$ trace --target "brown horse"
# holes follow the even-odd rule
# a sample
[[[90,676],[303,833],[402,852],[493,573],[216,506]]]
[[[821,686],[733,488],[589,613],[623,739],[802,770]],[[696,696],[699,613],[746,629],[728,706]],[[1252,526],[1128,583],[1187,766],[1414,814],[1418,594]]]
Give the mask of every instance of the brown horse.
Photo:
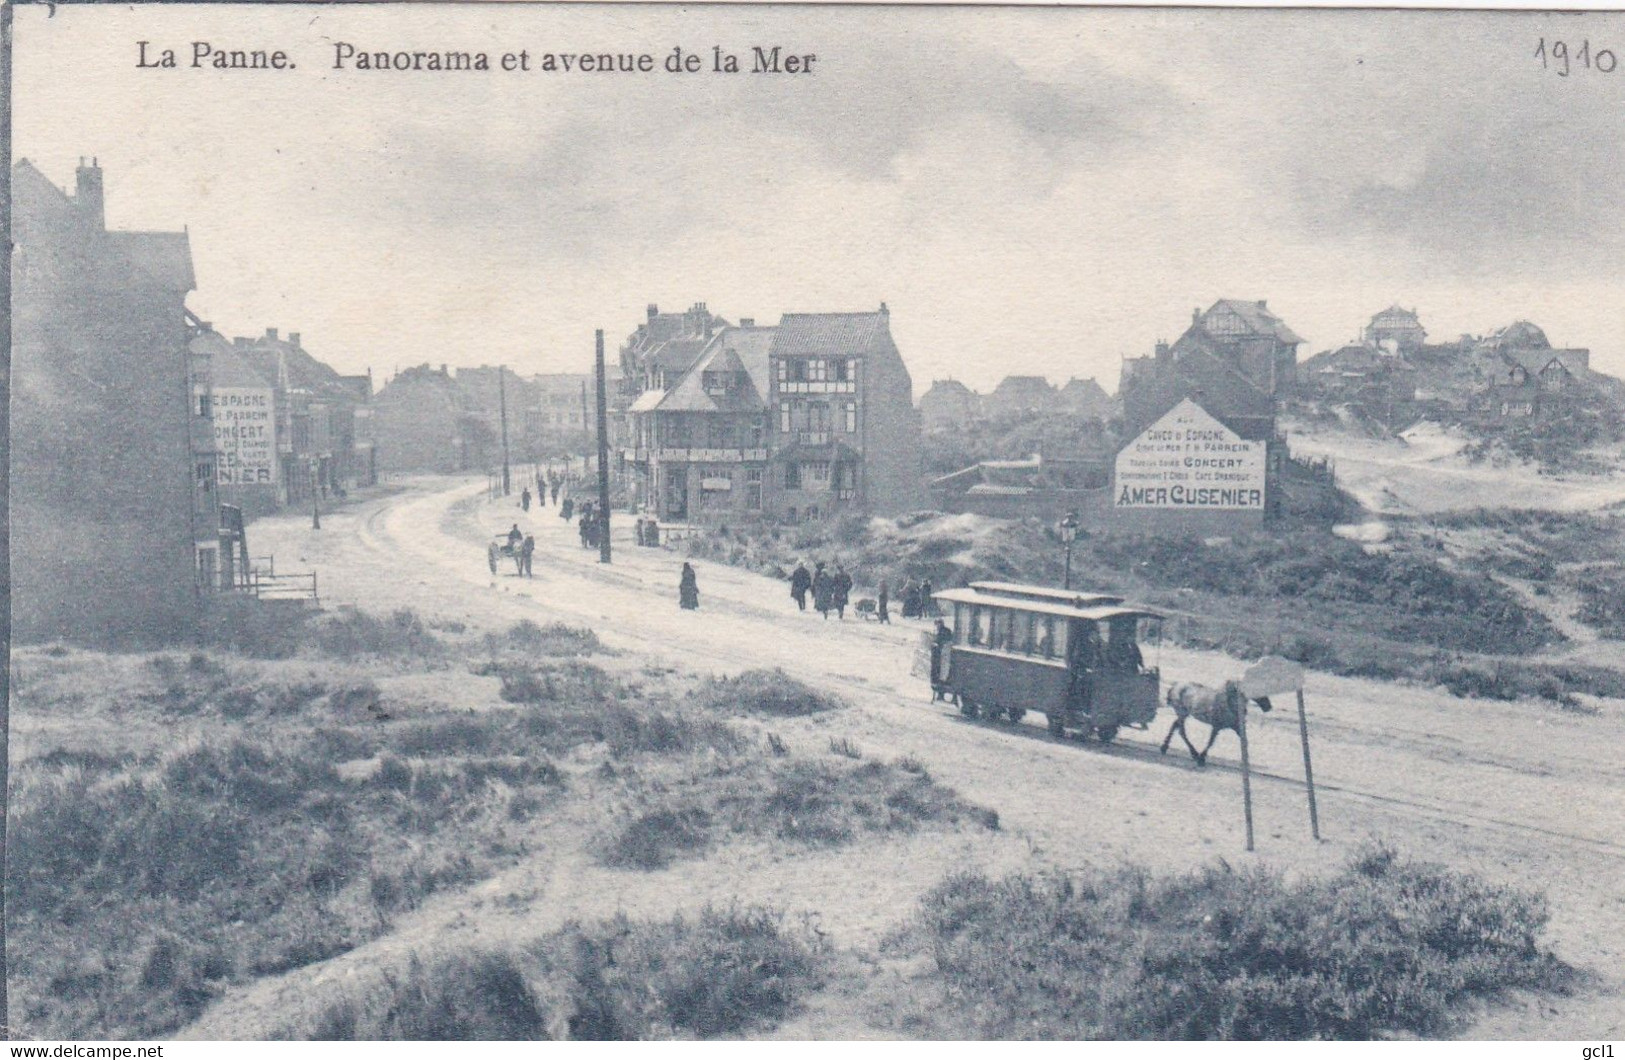
[[[1227,729],[1237,732],[1239,737],[1240,714],[1247,700],[1235,681],[1229,681],[1221,691],[1194,683],[1176,683],[1169,686],[1165,700],[1177,715],[1161,746],[1161,752],[1165,754],[1176,731],[1185,742],[1193,758],[1200,765],[1205,765],[1207,754],[1221,731]],[[1186,732],[1186,721],[1192,718],[1210,726],[1210,736],[1206,745],[1199,753]],[[1255,700],[1262,711],[1268,712],[1273,708],[1269,700],[1261,697]]]

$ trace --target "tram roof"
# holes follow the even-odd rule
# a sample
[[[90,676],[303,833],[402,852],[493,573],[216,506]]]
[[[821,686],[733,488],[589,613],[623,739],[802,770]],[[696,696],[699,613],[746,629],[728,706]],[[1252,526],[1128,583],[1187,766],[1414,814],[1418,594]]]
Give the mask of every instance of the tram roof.
[[[1161,619],[1165,617],[1160,612],[1144,607],[1119,603],[1076,606],[1044,600],[1034,600],[985,592],[974,587],[946,590],[932,594],[934,599],[952,603],[974,604],[1097,622],[1126,617]]]
[[[975,581],[970,583],[970,588],[994,595],[1032,599],[1036,601],[1060,603],[1076,607],[1086,607],[1117,604],[1123,604],[1123,596],[996,581]]]

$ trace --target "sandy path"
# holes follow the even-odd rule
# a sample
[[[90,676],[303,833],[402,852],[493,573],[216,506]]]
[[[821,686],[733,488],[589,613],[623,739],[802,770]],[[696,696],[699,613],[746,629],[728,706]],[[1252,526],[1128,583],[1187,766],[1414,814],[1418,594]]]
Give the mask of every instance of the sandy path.
[[[274,553],[280,566],[318,568],[327,600],[378,609],[409,606],[426,615],[497,629],[521,617],[592,625],[607,644],[707,673],[773,665],[840,691],[852,709],[801,725],[798,741],[812,751],[826,735],[848,736],[872,757],[912,753],[966,797],[999,810],[1005,831],[995,838],[941,837],[788,858],[789,870],[763,872],[787,855],[745,848],[669,874],[615,873],[545,853],[489,882],[432,904],[394,934],[336,959],[253,984],[225,998],[193,1030],[194,1036],[254,1036],[327,981],[358,975],[466,932],[495,939],[520,937],[570,915],[683,908],[740,895],[768,897],[791,909],[815,909],[842,943],[866,941],[951,867],[1082,867],[1131,860],[1164,870],[1259,857],[1291,873],[1333,867],[1367,836],[1381,835],[1407,851],[1518,885],[1547,889],[1553,908],[1552,938],[1563,957],[1601,972],[1601,988],[1539,1007],[1513,1007],[1485,1017],[1476,1036],[1573,1039],[1618,1036],[1625,1010],[1620,969],[1625,966],[1625,780],[1616,758],[1625,726],[1619,703],[1590,718],[1541,706],[1458,700],[1441,692],[1313,674],[1308,692],[1324,844],[1309,839],[1294,716],[1260,715],[1253,727],[1258,854],[1245,853],[1234,740],[1221,740],[1206,771],[1182,756],[1156,754],[1167,718],[1106,748],[1051,739],[1039,726],[968,723],[933,704],[907,671],[918,626],[829,621],[795,612],[784,585],[737,569],[697,562],[703,610],[687,614],[676,607],[677,556],[633,547],[619,528],[613,567],[601,567],[551,506],[529,514],[483,500],[481,485],[429,479],[413,490],[331,515],[317,534],[296,517],[254,524],[255,551]],[[490,578],[483,542],[515,521],[538,536],[537,579]],[[1161,665],[1167,677],[1214,682],[1237,673],[1240,665],[1221,655],[1164,649]]]

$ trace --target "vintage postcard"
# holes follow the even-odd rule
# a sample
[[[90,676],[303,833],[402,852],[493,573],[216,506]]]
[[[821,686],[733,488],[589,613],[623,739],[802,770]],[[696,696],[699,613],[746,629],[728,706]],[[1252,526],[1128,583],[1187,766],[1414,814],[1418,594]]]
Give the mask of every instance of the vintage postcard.
[[[26,4],[5,8],[9,132],[9,759],[4,1020],[12,1038],[50,1041],[639,1039],[1566,1040],[1561,1056],[1606,1060],[1625,1032],[1625,450],[1624,16],[1610,13],[762,5]]]

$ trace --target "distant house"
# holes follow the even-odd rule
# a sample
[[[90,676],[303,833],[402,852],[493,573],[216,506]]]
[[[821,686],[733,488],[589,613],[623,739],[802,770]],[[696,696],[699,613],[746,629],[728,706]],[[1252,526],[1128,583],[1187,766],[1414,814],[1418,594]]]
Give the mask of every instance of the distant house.
[[[1307,394],[1330,401],[1367,403],[1385,408],[1391,403],[1403,403],[1415,401],[1417,370],[1403,355],[1367,344],[1351,344],[1310,357],[1299,368],[1300,389]]]
[[[960,381],[952,379],[935,380],[920,399],[918,408],[923,430],[928,432],[967,429],[981,416],[981,398]]]
[[[1505,417],[1521,417],[1566,408],[1569,401],[1581,392],[1590,390],[1594,377],[1589,365],[1589,350],[1577,348],[1562,349],[1553,347],[1542,329],[1528,321],[1519,321],[1498,330],[1477,343],[1472,352],[1473,364],[1484,383],[1483,396],[1488,413]]]
[[[1375,314],[1363,332],[1364,342],[1369,346],[1403,354],[1415,352],[1425,344],[1426,333],[1415,310],[1407,310],[1395,305]]]
[[[378,468],[387,473],[437,472],[452,473],[467,468],[461,426],[461,402],[451,373],[445,365],[436,368],[423,364],[400,371],[379,391],[373,402],[377,436]]]
[[[1059,391],[1057,398],[1057,408],[1074,416],[1107,420],[1111,418],[1113,411],[1113,404],[1110,397],[1093,377],[1086,379],[1071,378]]]
[[[697,359],[664,390],[646,390],[632,408],[632,444],[625,453],[633,473],[634,496],[639,503],[666,521],[742,521],[761,518],[768,509],[770,354],[776,330],[772,327],[723,327],[714,333]]]
[[[990,420],[1005,421],[1053,412],[1057,407],[1058,396],[1053,386],[1041,376],[1014,375],[1005,377],[983,400],[983,411]]]
[[[1189,355],[1204,354],[1217,359],[1242,374],[1258,389],[1272,396],[1290,393],[1296,377],[1297,348],[1303,341],[1280,318],[1268,310],[1266,302],[1222,298],[1205,312],[1193,310],[1191,325],[1170,348],[1175,363]]]
[[[246,362],[260,378],[272,381],[276,396],[277,433],[281,464],[279,479],[282,497],[287,504],[309,500],[314,490],[324,497],[376,481],[377,469],[371,420],[372,385],[370,375],[344,376],[304,348],[297,330],[283,335],[272,326],[259,336],[233,338],[233,351]]]
[[[791,313],[782,316],[772,344],[773,460],[777,473],[773,516],[788,521],[815,519],[851,510],[890,514],[918,509],[925,501],[920,424],[912,399],[912,381],[891,334],[889,309],[882,303],[878,311],[850,313]]]

